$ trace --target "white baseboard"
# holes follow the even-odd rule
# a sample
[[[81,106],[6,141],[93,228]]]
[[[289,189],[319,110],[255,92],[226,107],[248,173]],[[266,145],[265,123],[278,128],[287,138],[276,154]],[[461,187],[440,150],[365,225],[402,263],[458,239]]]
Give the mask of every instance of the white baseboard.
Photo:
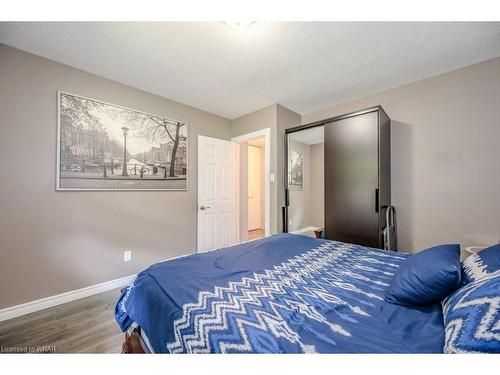
[[[317,227],[310,226],[308,227],[301,228],[291,232],[289,233],[296,234],[300,234],[308,232],[311,232],[319,228]]]
[[[131,275],[122,278],[109,281],[76,290],[44,298],[18,305],[0,309],[0,321],[4,321],[10,319],[38,311],[83,298],[118,288],[130,285],[137,275]]]

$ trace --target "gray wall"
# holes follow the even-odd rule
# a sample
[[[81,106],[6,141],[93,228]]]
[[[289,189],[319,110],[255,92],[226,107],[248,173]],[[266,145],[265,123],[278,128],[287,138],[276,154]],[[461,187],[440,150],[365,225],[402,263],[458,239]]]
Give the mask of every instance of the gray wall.
[[[400,249],[413,252],[438,243],[460,242],[463,246],[499,243],[500,236],[500,57],[492,60],[376,94],[304,115],[302,121],[306,123],[381,104],[392,120],[391,136],[392,168],[392,202],[397,208]]]
[[[157,261],[196,250],[197,204],[197,134],[227,139],[230,135],[230,120],[77,70],[0,44],[0,166],[2,173],[0,192],[0,308],[18,304],[133,274]],[[56,90],[61,90],[189,122],[189,192],[55,192],[56,150]],[[127,264],[123,262],[123,250],[133,250],[133,260]]]

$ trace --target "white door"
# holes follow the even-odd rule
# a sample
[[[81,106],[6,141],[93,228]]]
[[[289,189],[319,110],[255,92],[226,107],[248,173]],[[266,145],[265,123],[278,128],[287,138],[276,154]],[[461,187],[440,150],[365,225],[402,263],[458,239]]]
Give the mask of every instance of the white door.
[[[263,170],[262,149],[256,146],[250,145],[248,147],[248,230],[252,230],[262,228],[262,208]]]
[[[238,153],[237,144],[232,142],[198,135],[198,253],[212,249],[236,244],[238,240],[238,227],[239,219],[237,215],[238,163]]]

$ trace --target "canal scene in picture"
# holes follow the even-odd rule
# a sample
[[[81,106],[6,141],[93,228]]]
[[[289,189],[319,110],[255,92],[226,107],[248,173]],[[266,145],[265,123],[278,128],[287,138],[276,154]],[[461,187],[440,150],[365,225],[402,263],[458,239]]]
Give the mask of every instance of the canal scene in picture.
[[[67,93],[58,92],[59,114],[58,128],[59,142],[58,173],[57,190],[187,190],[188,158],[188,127],[187,123]]]

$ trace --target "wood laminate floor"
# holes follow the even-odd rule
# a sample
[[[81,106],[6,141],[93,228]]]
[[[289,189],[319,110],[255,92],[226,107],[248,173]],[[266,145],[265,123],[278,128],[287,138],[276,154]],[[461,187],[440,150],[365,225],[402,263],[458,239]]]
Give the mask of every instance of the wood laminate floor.
[[[254,229],[256,230],[252,230],[248,231],[248,239],[251,240],[252,240],[265,237],[265,233],[264,229]]]
[[[117,289],[111,291],[95,295],[20,317],[0,322],[0,353],[15,352],[27,352],[84,353],[120,353],[124,337],[114,318],[114,308],[121,292]]]

